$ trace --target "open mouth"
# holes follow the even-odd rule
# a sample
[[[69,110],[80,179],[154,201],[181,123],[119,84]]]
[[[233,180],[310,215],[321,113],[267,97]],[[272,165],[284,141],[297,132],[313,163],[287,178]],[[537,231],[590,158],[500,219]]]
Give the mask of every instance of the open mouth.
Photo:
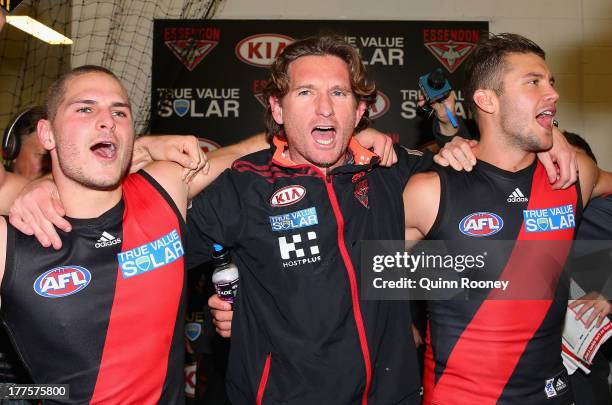
[[[331,126],[316,126],[311,132],[314,140],[317,144],[325,146],[332,144],[335,138],[336,132],[335,127]]]
[[[90,150],[97,156],[104,159],[112,159],[116,156],[117,150],[117,146],[112,142],[106,141],[96,143],[90,147]]]
[[[539,124],[543,127],[547,129],[551,129],[553,125],[553,120],[556,113],[556,110],[552,109],[548,109],[543,111],[536,115],[536,119]]]

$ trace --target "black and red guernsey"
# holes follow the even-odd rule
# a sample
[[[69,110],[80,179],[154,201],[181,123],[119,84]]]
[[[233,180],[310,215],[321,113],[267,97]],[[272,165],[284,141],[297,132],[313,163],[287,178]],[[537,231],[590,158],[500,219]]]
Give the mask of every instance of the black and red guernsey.
[[[2,298],[2,318],[16,347],[34,381],[41,384],[69,384],[70,404],[126,404],[175,404],[184,402],[183,389],[184,261],[182,239],[185,225],[176,206],[159,184],[145,172],[129,176],[123,183],[123,199],[113,208],[95,219],[69,219],[73,229],[70,233],[59,232],[64,247],[59,251],[41,247],[36,240],[9,227],[7,264],[1,288]]]
[[[427,239],[452,240],[469,251],[483,239],[507,240],[510,248],[488,253],[486,272],[496,278],[510,281],[506,297],[493,290],[486,290],[465,300],[431,301],[427,302],[429,322],[426,343],[424,387],[424,403],[428,405],[465,404],[491,405],[572,404],[573,400],[568,377],[561,360],[561,335],[567,304],[567,289],[560,279],[562,267],[567,258],[582,209],[579,185],[563,190],[552,190],[543,166],[537,161],[519,172],[507,172],[480,160],[472,173],[440,169],[441,197],[438,215]]]

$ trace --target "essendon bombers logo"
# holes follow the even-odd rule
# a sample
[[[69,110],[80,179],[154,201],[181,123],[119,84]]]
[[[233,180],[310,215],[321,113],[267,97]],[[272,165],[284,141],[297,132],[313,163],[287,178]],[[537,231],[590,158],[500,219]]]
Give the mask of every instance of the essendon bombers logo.
[[[218,42],[209,40],[189,38],[187,39],[165,41],[166,46],[170,49],[185,66],[190,72],[217,46]]]
[[[389,110],[390,106],[390,101],[388,97],[382,92],[378,90],[376,100],[374,104],[370,106],[369,110],[369,118],[373,120],[378,118],[385,114]]]
[[[369,183],[367,178],[360,180],[355,186],[354,194],[357,199],[364,207],[369,208]]]
[[[279,34],[257,34],[243,39],[236,45],[235,52],[237,57],[242,61],[252,66],[267,68],[272,65],[277,56],[281,53],[286,46],[294,42],[294,39],[288,36]]]
[[[201,149],[206,153],[219,149],[221,146],[217,143],[209,139],[203,138],[198,138],[198,142]]]
[[[463,62],[475,48],[475,44],[468,42],[456,42],[451,40],[446,42],[429,42],[424,44],[427,48],[450,73],[453,73]]]

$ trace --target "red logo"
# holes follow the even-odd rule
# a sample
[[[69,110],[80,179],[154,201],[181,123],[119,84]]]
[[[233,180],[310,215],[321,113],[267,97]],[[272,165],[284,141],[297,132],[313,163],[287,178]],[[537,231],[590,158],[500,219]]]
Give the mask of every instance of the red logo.
[[[246,38],[240,41],[237,45],[235,49],[236,56],[242,61],[250,65],[258,67],[269,67],[286,46],[295,41],[291,37],[279,34],[257,34]]]
[[[207,153],[208,152],[213,151],[220,148],[221,146],[215,142],[211,140],[204,138],[198,138],[199,145],[203,151]]]
[[[217,46],[218,41],[205,40],[189,38],[187,39],[165,41],[166,45],[185,66],[190,72]]]
[[[270,203],[272,207],[278,207],[287,206],[295,203],[303,199],[306,194],[306,190],[303,186],[295,185],[291,185],[282,188],[278,190],[272,195],[270,199]]]
[[[267,102],[264,98],[263,94],[263,90],[267,84],[269,80],[255,80],[254,79],[252,89],[253,87],[253,94],[254,96],[263,107],[267,108]]]
[[[369,196],[368,198],[369,186],[368,180],[369,179],[365,178],[355,185],[354,194],[357,199],[364,207],[369,208]]]
[[[430,42],[424,44],[427,48],[450,73],[453,73],[463,62],[475,48],[475,44],[467,42],[455,42],[451,40],[447,42]]]
[[[370,106],[370,110],[369,119],[377,119],[383,115],[389,110],[390,106],[390,101],[388,97],[382,92],[378,90],[376,100],[374,104]]]

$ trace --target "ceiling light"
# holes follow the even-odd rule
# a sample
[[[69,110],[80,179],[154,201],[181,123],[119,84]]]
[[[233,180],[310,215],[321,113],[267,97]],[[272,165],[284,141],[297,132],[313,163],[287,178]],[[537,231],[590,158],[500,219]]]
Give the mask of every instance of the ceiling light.
[[[28,16],[6,16],[7,23],[40,39],[43,41],[53,45],[71,45],[73,41],[61,34],[36,20]]]

